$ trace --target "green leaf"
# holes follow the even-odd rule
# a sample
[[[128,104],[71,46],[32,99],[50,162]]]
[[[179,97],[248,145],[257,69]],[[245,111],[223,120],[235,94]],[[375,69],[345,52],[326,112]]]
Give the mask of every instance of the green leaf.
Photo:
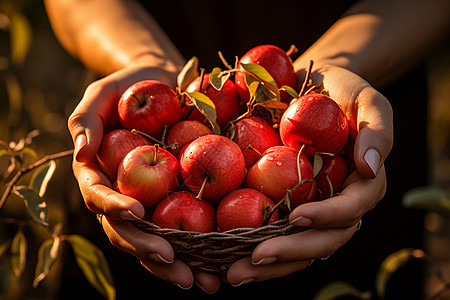
[[[177,84],[181,91],[184,91],[189,84],[196,78],[199,76],[198,67],[199,67],[199,63],[198,58],[194,56],[189,60],[178,75],[177,78]]]
[[[314,297],[313,300],[331,300],[336,299],[347,296],[352,296],[358,299],[372,299],[372,292],[362,292],[357,289],[352,285],[346,282],[340,281],[335,281],[337,282],[332,282],[322,287]]]
[[[435,212],[440,214],[445,217],[450,218],[450,195],[442,190],[438,188],[429,186],[422,186],[410,190],[406,192],[403,196],[402,202],[405,207],[409,208],[420,209]]]
[[[382,263],[377,273],[375,282],[376,286],[376,291],[380,299],[384,299],[387,284],[390,278],[395,271],[401,267],[405,266],[412,258],[421,258],[425,256],[424,252],[419,249],[406,248],[395,252],[386,257]]]
[[[34,172],[30,182],[30,187],[38,191],[38,196],[43,197],[46,191],[48,183],[52,177],[56,168],[56,163],[53,159],[49,163],[38,170]]]
[[[192,93],[187,93],[188,96],[195,106],[206,118],[210,123],[212,127],[212,130],[214,134],[220,134],[220,128],[216,120],[217,117],[216,114],[215,104],[213,102],[209,97],[202,93],[198,92],[190,92]]]
[[[38,191],[32,188],[25,186],[18,186],[14,188],[14,193],[20,197],[25,201],[26,209],[27,207],[27,212],[30,216],[32,220],[41,225],[48,228],[47,215],[47,207],[46,203],[39,195]]]
[[[21,13],[16,11],[10,17],[10,25],[9,25],[11,44],[11,59],[14,64],[19,65],[23,63],[26,57],[30,47],[32,38],[32,31],[31,26],[27,18]]]
[[[60,246],[60,238],[56,237],[53,239],[49,239],[43,242],[40,247],[38,251],[38,260],[35,271],[35,277],[33,283],[33,287],[37,287],[42,280],[46,278],[51,268],[54,264],[59,256]]]
[[[285,91],[287,93],[292,97],[295,99],[299,97],[299,95],[295,89],[289,86],[285,85],[284,85],[279,89]]]
[[[26,261],[27,241],[25,235],[20,227],[18,231],[12,241],[10,250],[11,252],[11,265],[13,272],[16,277],[20,277],[23,272],[25,268]]]
[[[254,78],[255,79],[259,81],[275,94],[279,93],[277,85],[275,81],[268,71],[262,66],[257,64],[249,63],[250,64],[241,63],[240,64],[245,71],[247,85],[248,84],[252,83],[247,81],[248,77]]]
[[[225,83],[229,78],[231,74],[232,73],[228,72],[222,74],[222,70],[220,68],[216,67],[215,67],[210,74],[209,79],[209,81],[211,84],[215,89],[220,91]]]
[[[106,259],[100,249],[83,237],[78,235],[70,235],[67,239],[71,245],[74,252],[77,263],[88,281],[106,298],[110,300],[115,299],[115,289],[112,276]]]

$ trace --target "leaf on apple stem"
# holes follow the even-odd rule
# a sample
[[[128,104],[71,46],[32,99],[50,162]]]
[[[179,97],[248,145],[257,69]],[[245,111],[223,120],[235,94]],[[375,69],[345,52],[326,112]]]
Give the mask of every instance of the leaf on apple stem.
[[[323,166],[323,160],[320,154],[316,153],[314,154],[313,163],[313,178],[315,178],[318,174],[322,168]]]
[[[186,87],[196,78],[199,76],[198,67],[199,67],[199,63],[198,58],[194,56],[189,60],[178,75],[177,78],[177,84],[178,88],[182,91],[185,91]]]
[[[284,85],[279,89],[283,91],[284,91],[290,95],[292,97],[296,99],[297,98],[299,98],[299,95],[295,89],[289,86],[285,85]]]
[[[199,92],[190,92],[192,93],[187,93],[187,94],[190,99],[194,104],[194,105],[206,118],[210,123],[212,127],[212,130],[214,134],[220,134],[220,128],[216,120],[217,116],[216,113],[216,109],[214,104],[210,98],[204,94]]]
[[[225,83],[231,75],[231,73],[229,72],[223,72],[220,68],[216,67],[211,71],[209,78],[209,81],[214,88],[219,91],[220,91]]]

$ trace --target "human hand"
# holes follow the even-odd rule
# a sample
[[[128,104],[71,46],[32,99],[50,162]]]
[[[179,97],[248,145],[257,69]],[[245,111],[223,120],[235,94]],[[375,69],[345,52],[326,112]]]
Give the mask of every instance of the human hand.
[[[120,95],[135,82],[145,79],[155,79],[174,87],[174,76],[162,70],[143,66],[134,66],[117,72],[93,83],[87,88],[82,99],[69,118],[68,126],[74,142],[75,150],[73,164],[73,170],[86,205],[92,212],[101,216],[101,222],[104,230],[113,245],[137,257],[146,268],[156,276],[173,283],[183,288],[191,287],[194,282],[206,291],[215,292],[219,286],[219,280],[217,276],[204,273],[192,273],[188,266],[175,258],[171,245],[163,238],[145,233],[133,225],[129,220],[138,220],[144,217],[145,212],[144,208],[137,200],[114,191],[111,182],[98,166],[95,156],[100,146],[105,129],[118,125],[117,106]]]
[[[340,194],[336,196],[325,200],[303,204],[294,209],[288,218],[293,225],[310,227],[311,229],[295,234],[270,239],[257,246],[251,256],[240,260],[231,266],[227,274],[227,280],[233,285],[238,285],[254,281],[260,281],[283,276],[305,268],[315,259],[328,257],[347,242],[354,234],[362,217],[366,212],[375,207],[385,194],[386,186],[386,176],[383,163],[392,148],[393,138],[392,109],[386,98],[379,93],[360,77],[345,69],[333,66],[323,66],[312,74],[313,83],[318,86],[322,84],[334,100],[340,104],[349,121],[350,133],[350,141],[355,143],[353,150],[356,169],[349,175]],[[298,73],[300,77],[305,73],[303,69]]]

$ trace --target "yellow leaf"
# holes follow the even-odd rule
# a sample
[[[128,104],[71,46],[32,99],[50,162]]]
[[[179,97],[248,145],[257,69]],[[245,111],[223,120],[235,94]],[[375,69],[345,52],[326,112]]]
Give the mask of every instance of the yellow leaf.
[[[10,28],[11,50],[11,59],[14,64],[19,65],[23,63],[25,59],[31,44],[32,36],[32,31],[31,26],[28,20],[22,13],[18,12],[14,12],[10,17]]]

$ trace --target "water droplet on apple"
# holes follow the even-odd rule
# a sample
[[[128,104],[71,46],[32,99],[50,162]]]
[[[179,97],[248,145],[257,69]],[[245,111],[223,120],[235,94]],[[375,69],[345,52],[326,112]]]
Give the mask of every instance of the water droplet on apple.
[[[206,155],[208,153],[205,151],[203,151],[203,155]]]
[[[282,167],[283,165],[284,164],[280,161],[277,161],[276,164],[278,167]]]
[[[273,161],[274,159],[274,157],[270,156],[266,158],[268,159],[266,160]]]

